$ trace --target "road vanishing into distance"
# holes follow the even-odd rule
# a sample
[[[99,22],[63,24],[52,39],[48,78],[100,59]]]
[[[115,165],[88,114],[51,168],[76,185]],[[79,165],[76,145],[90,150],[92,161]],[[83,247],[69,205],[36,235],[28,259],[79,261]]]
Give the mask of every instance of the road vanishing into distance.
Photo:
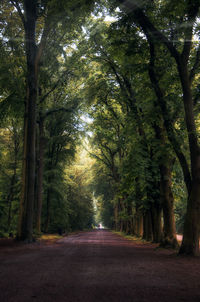
[[[193,302],[200,301],[200,262],[199,258],[178,257],[172,250],[157,249],[155,244],[146,244],[125,239],[107,230],[97,230],[88,232],[83,232],[65,237],[49,244],[36,243],[17,247],[0,247],[0,302],[27,302],[31,301],[52,302],[97,302],[120,302],[124,301],[131,302],[177,302],[182,301]]]

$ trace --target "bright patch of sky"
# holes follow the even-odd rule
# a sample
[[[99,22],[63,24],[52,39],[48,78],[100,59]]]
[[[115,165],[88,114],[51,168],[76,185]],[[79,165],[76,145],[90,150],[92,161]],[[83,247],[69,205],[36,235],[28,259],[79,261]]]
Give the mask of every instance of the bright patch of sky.
[[[71,44],[65,46],[62,48],[66,51],[68,49],[78,50],[77,49],[77,45],[75,43],[71,43]]]
[[[82,124],[82,129],[85,129],[86,131],[86,135],[90,137],[92,137],[93,134],[92,131],[90,131],[86,130],[87,126],[88,125],[92,124],[93,120],[92,118],[91,118],[87,115],[84,114],[80,116],[80,117]]]
[[[117,17],[111,16],[109,14],[105,15],[101,13],[100,13],[97,15],[92,14],[92,17],[95,19],[100,19],[104,18],[104,21],[112,23],[117,21]]]
[[[86,115],[83,115],[80,117],[83,122],[89,124],[91,124],[93,121],[93,119]]]
[[[107,15],[104,19],[104,21],[112,23],[117,21],[116,17],[113,17],[108,15],[108,17]]]

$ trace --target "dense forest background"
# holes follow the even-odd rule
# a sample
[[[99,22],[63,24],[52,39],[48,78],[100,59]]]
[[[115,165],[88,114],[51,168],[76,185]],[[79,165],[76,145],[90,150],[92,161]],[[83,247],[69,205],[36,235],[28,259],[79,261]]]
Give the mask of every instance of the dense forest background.
[[[152,1],[122,0],[102,1],[2,0],[0,4],[0,206],[0,236],[14,236],[19,240],[31,241],[42,233],[64,233],[91,228],[101,223],[106,227],[154,241],[165,247],[178,247],[176,233],[184,234],[179,253],[197,255],[199,251],[200,213],[200,153],[199,144],[200,50],[199,41],[200,25],[198,0],[156,0]]]

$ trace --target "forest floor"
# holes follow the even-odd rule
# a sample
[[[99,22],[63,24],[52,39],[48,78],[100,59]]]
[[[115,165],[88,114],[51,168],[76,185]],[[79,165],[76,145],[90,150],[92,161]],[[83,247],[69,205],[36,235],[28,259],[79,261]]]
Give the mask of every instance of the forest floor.
[[[58,239],[44,240],[31,244],[18,244],[11,240],[6,242],[1,240],[0,247],[0,302],[27,302],[31,301],[52,302],[60,302],[64,301],[71,302],[141,302],[171,302],[188,301],[195,302],[200,301],[200,259],[177,256],[174,250],[158,249],[156,244],[144,243],[124,238],[107,230],[97,230],[88,232],[83,232]]]

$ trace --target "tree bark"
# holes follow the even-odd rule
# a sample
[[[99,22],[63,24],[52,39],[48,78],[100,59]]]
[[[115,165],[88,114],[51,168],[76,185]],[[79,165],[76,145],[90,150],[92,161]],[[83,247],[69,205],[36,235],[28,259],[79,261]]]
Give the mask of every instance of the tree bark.
[[[139,213],[138,218],[138,223],[137,221],[138,225],[138,234],[137,232],[138,237],[141,237],[143,233],[143,217],[142,213]]]
[[[188,193],[188,198],[187,211],[184,226],[183,239],[179,254],[183,254],[194,255],[194,256],[199,255],[199,248],[200,226],[200,219],[199,221],[200,213],[200,150],[198,142],[197,134],[194,116],[192,95],[191,86],[186,60],[181,60],[178,66],[179,73],[182,85],[183,93],[183,99],[184,103],[186,124],[187,128],[190,152],[191,170],[192,180],[191,189]]]
[[[152,221],[151,211],[150,210],[146,210],[146,213],[144,214],[143,225],[143,239],[144,239],[148,241],[152,241],[153,239]]]
[[[115,204],[114,211],[114,216],[115,226],[115,230],[118,231],[119,229],[119,224],[118,209],[118,204],[119,203]]]
[[[198,143],[197,133],[195,124],[191,86],[189,75],[186,62],[182,60],[178,66],[180,76],[182,85],[183,92],[183,96],[185,112],[186,124],[188,132],[188,136],[190,152],[191,168],[192,182],[191,187],[191,191],[188,192],[188,198],[187,211],[184,226],[183,239],[179,254],[199,255],[199,248],[200,226],[200,219],[199,221],[200,213],[200,149]]]
[[[46,217],[45,228],[45,232],[48,233],[49,226],[50,220],[50,210],[51,194],[51,190],[49,187],[47,191],[46,207]]]
[[[144,213],[143,216],[143,233],[142,237],[145,241],[146,240],[147,234],[147,226],[146,219],[147,221],[146,213]]]
[[[39,122],[39,149],[38,168],[38,179],[37,198],[37,205],[36,224],[36,231],[39,235],[41,232],[41,221],[42,205],[42,201],[43,183],[43,179],[44,161],[44,120],[41,116]]]
[[[174,248],[178,247],[178,243],[176,237],[176,231],[174,213],[174,199],[171,187],[171,169],[172,165],[170,163],[167,165],[162,164],[160,167],[161,177],[161,193],[162,197],[163,215],[164,222],[163,237],[161,244],[161,246]]]
[[[143,215],[140,210],[139,211],[136,207],[136,213],[134,217],[134,233],[137,237],[141,237],[143,234]]]
[[[163,235],[162,220],[161,222],[162,214],[162,208],[161,204],[157,204],[155,202],[152,206],[151,210],[152,220],[153,242],[158,243],[160,243],[162,239]]]
[[[174,214],[174,199],[172,190],[171,186],[172,186],[171,175],[173,164],[173,160],[171,155],[165,152],[162,156],[160,165],[159,166],[160,174],[160,178],[161,206],[163,210],[164,226],[163,231],[163,237],[160,233],[160,241],[156,242],[160,242],[161,246],[165,247],[169,247],[176,248],[178,244],[176,237],[175,219]],[[156,137],[160,143],[163,149],[167,147],[166,141],[167,143],[166,137],[167,135],[165,129],[162,125],[162,115],[161,118],[161,124],[159,125],[154,124],[153,126],[156,134]],[[150,77],[153,83],[154,82],[150,75]]]
[[[132,230],[132,206],[129,204],[127,204],[126,208],[127,214],[126,229],[126,234],[131,234]]]
[[[35,172],[35,143],[36,121],[36,111],[37,91],[37,87],[36,60],[36,56],[37,50],[35,40],[35,31],[37,16],[37,1],[24,0],[25,20],[25,44],[26,48],[27,70],[27,115],[25,123],[24,140],[24,153],[23,174],[22,179],[23,185],[21,198],[20,215],[18,237],[18,239],[22,240],[26,240],[28,242],[32,242],[33,238],[33,218],[34,196]]]
[[[188,198],[187,210],[184,225],[183,238],[181,246],[179,252],[179,254],[183,254],[195,256],[199,256],[199,239],[200,235],[199,224],[199,220],[200,214],[199,216],[200,208],[200,186],[199,182],[192,184],[192,189],[190,194]]]

